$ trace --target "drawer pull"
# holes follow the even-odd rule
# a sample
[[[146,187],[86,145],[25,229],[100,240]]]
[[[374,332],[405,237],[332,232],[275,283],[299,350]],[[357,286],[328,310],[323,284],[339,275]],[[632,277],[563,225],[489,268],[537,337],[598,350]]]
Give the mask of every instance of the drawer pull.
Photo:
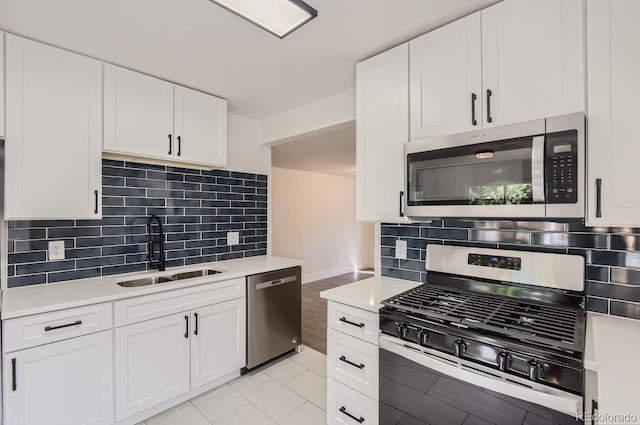
[[[363,323],[357,323],[350,321],[346,318],[344,317],[340,317],[340,321],[347,324],[361,328],[362,328],[366,325]]]
[[[77,320],[74,322],[56,326],[46,326],[44,329],[45,332],[75,326],[81,325],[83,321],[79,320]]]
[[[359,417],[359,418],[351,414],[347,411],[346,407],[342,406],[341,406],[339,410],[340,412],[354,420],[360,423],[364,423],[365,419],[363,417]]]
[[[352,362],[346,359],[347,358],[343,355],[339,357],[339,360],[355,367],[359,369],[363,369],[365,366],[365,365],[361,363],[359,364]]]

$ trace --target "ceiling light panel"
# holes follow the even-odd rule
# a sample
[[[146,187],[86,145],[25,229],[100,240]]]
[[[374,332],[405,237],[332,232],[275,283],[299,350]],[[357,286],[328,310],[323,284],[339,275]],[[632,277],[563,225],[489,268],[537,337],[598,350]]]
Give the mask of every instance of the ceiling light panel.
[[[317,11],[302,1],[300,0],[210,0],[247,20],[259,26],[278,37],[283,38],[290,33],[312,19],[317,16]]]

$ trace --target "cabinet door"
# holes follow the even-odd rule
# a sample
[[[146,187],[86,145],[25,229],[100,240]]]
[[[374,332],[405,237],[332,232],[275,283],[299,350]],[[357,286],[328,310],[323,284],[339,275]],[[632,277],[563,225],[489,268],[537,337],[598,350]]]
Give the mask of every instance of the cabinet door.
[[[5,134],[5,116],[4,109],[5,105],[4,70],[4,33],[0,32],[0,138],[4,138]]]
[[[357,69],[357,109],[356,132],[356,219],[364,221],[403,221],[400,209],[402,202],[400,197],[403,185],[403,143],[408,142],[408,43],[401,45],[358,64]]]
[[[172,159],[174,154],[173,143],[173,121],[174,85],[168,82],[109,64],[105,64],[104,94],[105,98],[104,129],[104,150],[109,152],[163,159]]]
[[[193,325],[192,329],[193,333],[191,353],[191,387],[194,389],[202,385],[213,381],[229,373],[240,370],[246,363],[246,298],[241,298],[192,311]]]
[[[89,335],[11,353],[4,355],[4,403],[5,423],[13,425],[50,425],[113,424],[112,330]]]
[[[99,61],[8,34],[6,38],[6,129],[5,152],[5,187],[12,189],[5,191],[5,217],[9,219],[99,218],[101,214],[100,202],[102,99],[102,65]]]
[[[227,125],[227,101],[204,93],[175,85],[175,107],[174,118],[176,139],[174,143],[175,151],[175,159],[191,163],[197,163],[222,167],[226,165]]]
[[[190,346],[189,331],[189,313],[185,312],[115,329],[115,347],[116,419],[119,421],[143,410],[173,398],[190,390],[189,379]]]
[[[640,154],[640,128],[638,124],[640,91],[640,50],[637,45],[640,38],[640,2],[633,0],[593,0],[588,3],[588,95],[587,204],[587,224],[594,226],[640,226],[640,199],[637,195],[638,158]],[[598,179],[601,183],[600,209],[598,208],[597,183]]]
[[[584,0],[507,0],[482,11],[482,70],[484,97],[484,127],[494,126],[581,111],[585,111],[584,56]]]
[[[481,62],[481,20],[478,12],[410,41],[410,137],[412,141],[424,138],[467,131],[482,127]]]

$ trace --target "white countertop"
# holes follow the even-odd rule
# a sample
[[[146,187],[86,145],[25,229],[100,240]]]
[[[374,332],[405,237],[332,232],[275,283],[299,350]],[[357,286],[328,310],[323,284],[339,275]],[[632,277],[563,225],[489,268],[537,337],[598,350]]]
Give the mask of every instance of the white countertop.
[[[57,283],[11,288],[3,292],[1,318],[8,319],[29,315],[128,298],[184,288],[275,270],[302,265],[302,261],[270,256],[252,257],[200,264],[191,266],[171,268],[163,272],[154,271],[123,274],[105,277],[83,279]],[[223,273],[202,277],[145,286],[128,288],[119,286],[117,282],[135,278],[159,275],[170,275],[178,272],[194,270],[208,268],[224,271]]]
[[[377,313],[381,306],[381,301],[421,285],[422,283],[377,276],[321,292],[320,296],[325,299],[348,305]]]
[[[588,312],[587,336],[585,354],[585,368],[597,372],[597,386],[599,410],[599,414],[632,414],[636,416],[637,421],[628,421],[623,423],[640,424],[640,369],[640,364],[637,359],[640,348],[640,320],[636,320]]]

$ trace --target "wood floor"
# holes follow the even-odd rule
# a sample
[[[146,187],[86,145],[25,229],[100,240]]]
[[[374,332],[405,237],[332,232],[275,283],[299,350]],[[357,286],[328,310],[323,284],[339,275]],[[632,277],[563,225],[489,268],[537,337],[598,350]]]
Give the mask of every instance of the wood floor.
[[[324,299],[320,298],[319,293],[325,290],[368,278],[374,275],[371,273],[359,272],[353,272],[309,283],[302,285],[302,343],[307,346],[322,353],[326,354],[327,303]]]

